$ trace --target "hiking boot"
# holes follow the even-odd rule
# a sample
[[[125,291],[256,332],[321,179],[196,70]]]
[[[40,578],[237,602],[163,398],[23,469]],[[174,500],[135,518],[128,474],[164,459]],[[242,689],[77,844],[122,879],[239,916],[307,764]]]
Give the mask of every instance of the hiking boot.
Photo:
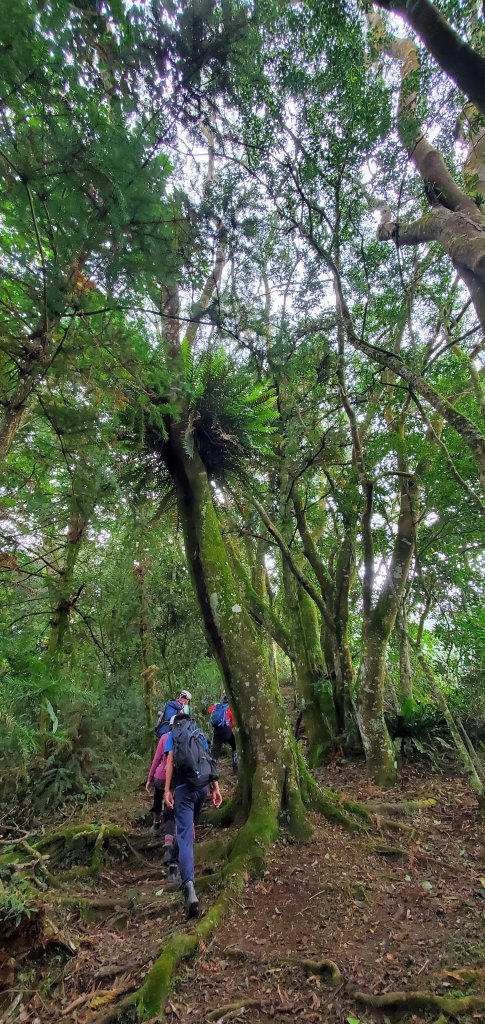
[[[237,752],[234,751],[232,755],[232,768],[233,774],[237,774],[238,768],[239,760]]]
[[[183,889],[185,900],[185,915],[187,920],[198,915],[199,911],[199,904],[193,881],[188,881],[183,885]]]
[[[161,831],[161,822],[154,822],[152,826],[150,832],[151,830],[152,835],[160,835]]]

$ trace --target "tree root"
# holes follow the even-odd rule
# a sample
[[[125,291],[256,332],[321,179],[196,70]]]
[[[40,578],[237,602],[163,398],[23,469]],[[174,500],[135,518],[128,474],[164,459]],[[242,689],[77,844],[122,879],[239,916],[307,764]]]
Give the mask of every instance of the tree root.
[[[300,790],[303,801],[306,806],[318,812],[331,822],[339,825],[350,832],[362,832],[367,824],[372,826],[372,817],[363,805],[353,801],[347,800],[337,793],[329,789],[320,788],[311,774],[307,767],[301,751],[297,749],[297,764]]]
[[[380,856],[387,857],[392,859],[403,860],[408,857],[408,851],[402,848],[379,845],[373,845],[370,847],[372,851]]]
[[[264,957],[255,951],[250,952],[235,948],[225,947],[221,952],[221,957],[239,960],[246,960],[271,967],[281,966],[294,971],[302,971],[308,976],[317,976],[326,985],[333,988],[341,984],[342,980],[342,975],[337,965],[334,961],[327,959],[316,961],[305,959],[274,956]]]
[[[392,802],[370,801],[365,803],[366,810],[373,814],[384,814],[388,816],[397,815],[409,815],[413,814],[417,811],[430,808],[436,805],[436,800],[431,798],[416,800],[409,800],[396,803]]]
[[[412,991],[410,992],[390,992],[380,995],[373,995],[361,992],[355,994],[356,1000],[371,1008],[392,1010],[396,1009],[418,1010],[432,1008],[451,1016],[464,1014],[485,1009],[485,996],[475,995],[455,997],[449,996],[442,996],[426,991]]]
[[[280,794],[276,785],[269,786],[263,773],[259,779],[255,774],[253,781],[253,801],[247,820],[235,837],[230,859],[219,872],[225,886],[209,910],[192,931],[178,931],[172,934],[159,956],[150,969],[141,987],[118,1004],[109,1014],[98,1020],[96,1024],[105,1024],[122,1020],[127,1010],[135,1010],[135,1020],[142,1021],[161,1014],[168,998],[172,975],[179,962],[193,955],[214,930],[223,916],[231,910],[231,901],[235,894],[242,891],[249,876],[259,874],[265,866],[267,854],[277,836]]]
[[[302,959],[301,961],[289,961],[289,965],[300,965],[306,974],[319,977],[328,987],[338,987],[342,981],[342,975],[336,963],[329,959],[325,959],[317,961]]]
[[[247,997],[219,1007],[207,1014],[206,1019],[209,1022],[215,1022],[220,1020],[233,1011],[248,1007],[261,1007],[261,1000]]]
[[[87,897],[83,895],[59,895],[56,902],[60,906],[76,912],[87,921],[102,920],[113,915],[120,917],[126,917],[142,913],[146,916],[154,916],[149,912],[157,913],[171,905],[174,901],[173,895],[168,891],[164,896],[155,897],[151,896],[141,899],[135,894],[131,899],[121,901],[119,898]]]
[[[228,858],[235,838],[232,835],[226,839],[218,837],[208,839],[196,844],[194,848],[195,866],[202,866],[207,863],[213,864]]]

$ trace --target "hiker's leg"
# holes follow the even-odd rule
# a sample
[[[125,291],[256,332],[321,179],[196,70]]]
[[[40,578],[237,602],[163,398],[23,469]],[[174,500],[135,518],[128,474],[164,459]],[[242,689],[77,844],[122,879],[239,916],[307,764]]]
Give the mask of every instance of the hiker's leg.
[[[236,751],[236,742],[233,730],[228,727],[229,729],[229,734],[226,741],[227,743],[230,747],[233,753],[237,752]]]
[[[230,736],[227,741],[231,749],[232,753],[232,766],[233,774],[237,774],[239,760],[236,748],[236,742],[233,730],[231,728],[230,732]]]
[[[188,786],[183,784],[175,788],[175,804],[174,808],[176,828],[176,834],[179,853],[179,865],[182,884],[188,881],[193,881],[194,875],[193,831],[194,817],[194,808],[196,800],[196,791],[190,790]]]
[[[168,865],[177,860],[177,852],[175,840],[175,819],[173,810],[164,805],[164,812],[163,816],[164,826],[164,847],[163,862]]]
[[[213,733],[213,738],[211,751],[214,761],[217,761],[220,755],[223,741],[222,734],[223,730],[219,728],[214,728]]]
[[[155,782],[154,786],[153,807],[153,811],[154,817],[152,829],[155,832],[160,832],[161,828],[161,818],[163,802],[163,788]]]
[[[209,794],[209,787],[205,786],[194,791],[195,800],[194,803],[194,825],[197,823],[200,813],[205,802]]]

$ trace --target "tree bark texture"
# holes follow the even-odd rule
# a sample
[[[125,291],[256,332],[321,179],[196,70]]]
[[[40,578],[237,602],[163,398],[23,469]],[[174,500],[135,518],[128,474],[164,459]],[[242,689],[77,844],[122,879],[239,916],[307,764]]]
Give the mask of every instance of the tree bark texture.
[[[400,695],[401,714],[405,717],[409,716],[413,703],[413,678],[411,660],[410,648],[407,630],[407,615],[404,603],[402,603],[398,610],[396,621],[396,632],[399,648],[399,657]]]
[[[378,6],[401,16],[417,34],[440,66],[459,88],[485,116],[485,59],[455,32],[435,5],[428,0],[375,0]]]
[[[408,224],[393,222],[388,204],[381,204],[382,218],[377,237],[383,240],[393,239],[398,246],[413,246],[432,241],[437,242],[449,256],[470,294],[481,325],[485,331],[485,219],[475,200],[457,185],[442,156],[425,138],[417,114],[417,84],[420,72],[420,58],[416,45],[409,39],[401,40],[387,33],[379,15],[369,14],[369,23],[377,33],[383,49],[401,64],[401,85],[397,116],[400,139],[432,198],[433,206],[430,211],[413,223]],[[420,5],[408,3],[403,5],[409,10]],[[476,56],[484,64],[483,58]]]

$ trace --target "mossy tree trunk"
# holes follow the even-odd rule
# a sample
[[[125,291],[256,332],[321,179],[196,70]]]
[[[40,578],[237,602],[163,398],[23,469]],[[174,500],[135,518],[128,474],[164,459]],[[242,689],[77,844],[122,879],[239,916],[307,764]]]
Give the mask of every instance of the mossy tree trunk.
[[[75,509],[70,516],[63,558],[55,563],[48,579],[48,589],[51,608],[50,628],[45,659],[46,667],[52,684],[55,684],[61,673],[72,611],[83,589],[83,584],[74,590],[74,573],[80,550],[85,537],[88,523],[86,516]],[[39,732],[45,735],[49,729],[50,721],[45,705],[41,706],[39,720]],[[44,752],[46,748],[46,736],[42,741]]]
[[[303,722],[308,742],[308,754],[311,765],[318,764],[335,738],[337,730],[337,721],[331,682],[327,674],[321,644],[319,619],[315,603],[296,578],[292,570],[292,565],[283,557],[282,566],[285,601],[295,652],[295,669],[298,703],[302,711]],[[289,489],[289,477],[284,462],[280,475],[282,533],[289,551],[294,522],[289,513],[289,504],[286,497]]]
[[[267,570],[265,562],[266,549],[266,545],[263,539],[259,538],[256,545],[255,557],[253,571],[253,586],[261,601],[267,601],[272,608],[273,603],[273,597],[269,583]],[[276,642],[270,634],[269,639],[269,662],[272,674],[277,684],[278,682],[278,674],[277,649]]]
[[[295,676],[297,703],[302,713],[302,719],[307,738],[309,762],[313,765],[319,764],[331,744],[336,734],[336,718],[331,684],[326,671],[320,640],[320,628],[316,608],[310,597],[297,583],[288,567],[283,563],[283,575],[287,614],[290,623],[295,653]]]
[[[375,571],[371,523],[372,511],[372,483],[366,478],[367,500],[363,520],[364,558],[364,579],[363,596],[364,612],[363,635],[363,671],[358,697],[358,714],[359,726],[369,772],[378,785],[385,787],[394,784],[396,773],[396,763],[393,747],[384,717],[384,706],[386,655],[389,638],[394,625],[413,554],[415,538],[415,521],[418,490],[414,477],[401,476],[400,510],[394,547],[386,577],[378,597],[374,603]]]
[[[70,517],[66,541],[63,564],[59,566],[56,576],[51,576],[49,582],[49,592],[52,610],[50,624],[50,631],[48,643],[48,657],[52,664],[56,664],[61,656],[70,622],[71,611],[80,593],[74,594],[73,589],[74,573],[79,554],[87,529],[88,521],[85,515],[77,511],[73,511]]]
[[[323,612],[324,637],[322,646],[329,676],[332,681],[336,724],[339,731],[343,733],[349,721],[354,673],[348,639],[349,595],[353,578],[354,564],[354,539],[352,529],[347,525],[334,562],[335,566],[333,572],[325,565],[319,554],[308,525],[302,501],[295,486],[293,492],[293,501],[298,528],[303,545],[304,554],[316,577],[319,585]]]
[[[232,570],[216,512],[207,472],[196,450],[190,457],[183,446],[184,425],[177,423],[170,427],[170,439],[165,448],[166,464],[176,485],[179,514],[184,536],[187,562],[200,608],[209,645],[220,667],[234,714],[241,743],[242,781],[240,796],[249,828],[260,836],[265,845],[277,834],[279,812],[284,807],[289,809],[292,824],[296,830],[304,825],[303,807],[298,789],[298,773],[295,747],[289,722],[285,715],[279,691],[272,677],[264,648]]]
[[[398,610],[396,622],[396,633],[399,649],[399,673],[400,683],[399,692],[401,713],[404,717],[408,717],[412,709],[413,703],[413,678],[409,640],[407,630],[407,613],[404,600]]]

